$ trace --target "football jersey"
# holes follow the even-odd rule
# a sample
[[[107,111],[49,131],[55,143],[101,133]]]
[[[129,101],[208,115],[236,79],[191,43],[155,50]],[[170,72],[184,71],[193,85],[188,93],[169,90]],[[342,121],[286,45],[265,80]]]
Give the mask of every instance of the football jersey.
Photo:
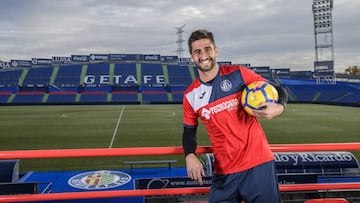
[[[224,65],[219,68],[219,72],[216,78],[209,83],[201,82],[198,77],[192,82],[184,93],[183,102],[184,126],[194,128],[198,126],[198,117],[205,127],[209,136],[215,158],[214,165],[214,170],[216,174],[230,174],[243,171],[274,159],[273,155],[264,132],[259,122],[256,117],[251,116],[244,111],[241,105],[240,99],[242,91],[247,84],[256,81],[266,81],[264,78],[245,67],[228,65]]]

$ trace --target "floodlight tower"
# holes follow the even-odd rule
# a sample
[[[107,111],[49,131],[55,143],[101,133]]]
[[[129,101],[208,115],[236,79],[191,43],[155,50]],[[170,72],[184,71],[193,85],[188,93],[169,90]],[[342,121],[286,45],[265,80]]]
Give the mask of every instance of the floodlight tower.
[[[183,43],[184,41],[182,37],[182,34],[184,31],[185,24],[179,27],[176,27],[177,33],[176,31],[177,37],[177,42],[176,40],[177,46],[177,50],[176,50],[179,60],[182,58],[183,58],[183,51],[184,53]]]
[[[323,80],[329,82],[327,83],[335,84],[336,78],[335,79],[334,62],[334,58],[333,35],[332,12],[333,6],[333,0],[313,0],[312,10],[313,10],[314,25],[315,45],[314,75],[318,84]]]

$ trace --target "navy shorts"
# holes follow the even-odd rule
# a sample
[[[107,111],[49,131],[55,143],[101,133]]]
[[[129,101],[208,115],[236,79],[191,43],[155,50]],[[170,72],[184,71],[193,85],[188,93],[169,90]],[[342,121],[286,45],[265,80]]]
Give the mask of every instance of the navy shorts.
[[[209,203],[240,203],[242,200],[246,203],[281,203],[278,181],[276,174],[275,163],[274,161],[270,161],[245,171],[237,173],[225,175],[214,175],[209,195]]]

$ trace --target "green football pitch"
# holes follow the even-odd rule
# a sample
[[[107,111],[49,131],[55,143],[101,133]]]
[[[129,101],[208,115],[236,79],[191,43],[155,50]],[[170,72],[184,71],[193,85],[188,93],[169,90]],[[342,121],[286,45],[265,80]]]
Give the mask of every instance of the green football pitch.
[[[182,109],[180,105],[65,105],[63,106],[1,106],[0,111],[0,150],[52,149],[105,148],[171,146],[182,146]],[[360,108],[356,107],[310,104],[288,104],[286,113],[272,120],[260,120],[267,135],[270,144],[303,143],[325,143],[360,142]],[[179,162],[174,166],[184,166],[184,159],[182,155],[165,155],[159,156],[113,157],[44,159],[24,159],[20,161],[20,171],[46,171],[127,168],[123,164],[124,160],[175,159]],[[201,124],[198,133],[198,145],[209,146],[209,141],[207,135]],[[354,151],[354,153],[359,160],[360,151]]]

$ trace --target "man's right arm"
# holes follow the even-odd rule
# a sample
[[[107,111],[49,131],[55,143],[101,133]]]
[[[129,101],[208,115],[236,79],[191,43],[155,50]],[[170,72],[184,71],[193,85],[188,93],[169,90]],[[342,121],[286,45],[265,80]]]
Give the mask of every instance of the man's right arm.
[[[200,161],[197,157],[195,153],[197,145],[196,136],[196,132],[197,128],[196,127],[194,128],[184,127],[183,138],[183,147],[185,156],[187,172],[188,176],[193,180],[194,180],[198,181],[201,186],[203,184],[202,177],[206,175],[204,171],[203,166]]]
[[[191,153],[195,153],[195,152],[197,145],[196,134],[197,128],[195,127],[192,128],[188,127],[184,127],[183,134],[183,142],[182,140],[183,146],[185,157],[189,154]]]

